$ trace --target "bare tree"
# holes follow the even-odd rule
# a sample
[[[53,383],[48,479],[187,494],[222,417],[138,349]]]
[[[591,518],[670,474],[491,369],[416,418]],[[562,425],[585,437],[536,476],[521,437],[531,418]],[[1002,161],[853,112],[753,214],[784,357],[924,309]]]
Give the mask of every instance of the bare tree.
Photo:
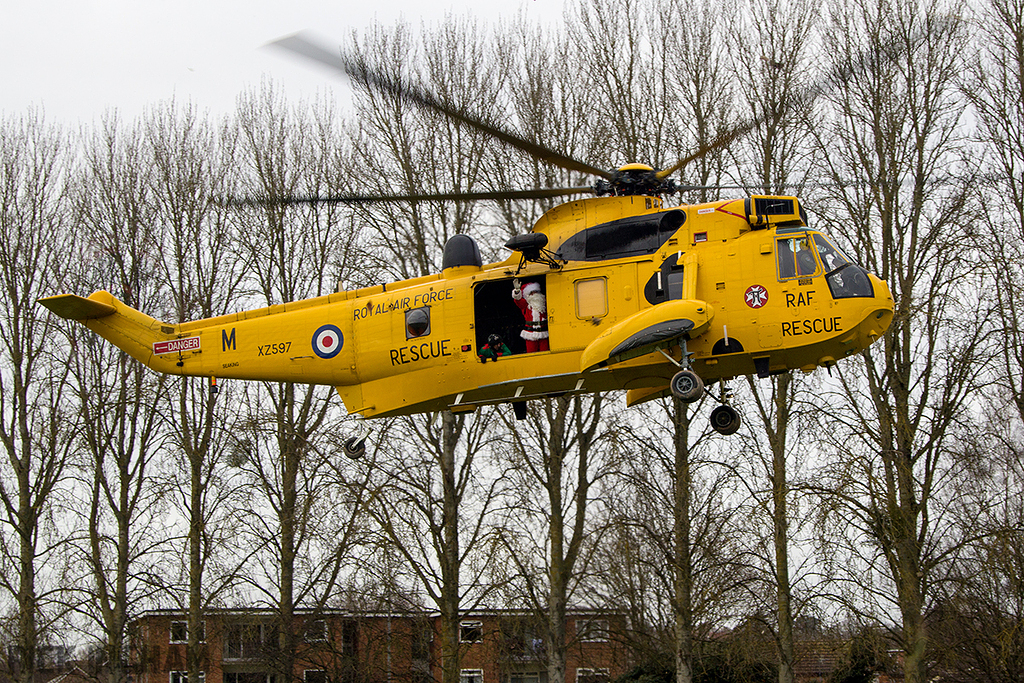
[[[778,655],[780,683],[794,681],[795,645],[794,621],[799,609],[793,594],[797,580],[790,559],[790,549],[801,526],[792,498],[790,476],[799,463],[798,456],[801,449],[793,443],[799,441],[797,392],[800,384],[787,373],[769,381],[770,391],[756,385],[752,377],[749,381],[752,401],[756,407],[756,432],[748,440],[746,450],[751,462],[749,523],[754,529],[769,521],[762,537],[756,532],[751,534],[751,564],[757,567],[766,589],[765,594],[774,593],[774,606],[764,611],[775,613],[771,625]],[[759,481],[766,481],[767,487],[760,486]]]
[[[356,181],[362,189],[379,194],[470,191],[481,187],[486,151],[494,145],[491,137],[461,124],[440,113],[412,105],[404,96],[361,87],[355,96],[360,128],[354,141],[354,153],[359,166],[372,171]],[[362,41],[349,46],[355,63],[393,81],[411,83],[423,87],[454,108],[472,113],[500,111],[499,95],[504,80],[499,54],[493,54],[483,28],[472,22],[456,20],[416,41],[405,24],[389,31],[376,26]],[[410,278],[441,270],[441,248],[450,236],[481,227],[481,204],[466,202],[384,203],[361,208],[358,215],[388,277]]]
[[[997,383],[1012,400],[1020,419],[1024,420],[1024,319],[1021,272],[1017,265],[1024,257],[1024,90],[1024,52],[1021,47],[1024,36],[1024,5],[1016,0],[990,0],[978,9],[977,25],[986,37],[973,60],[963,89],[978,117],[978,137],[986,153],[988,167],[980,178],[987,210],[982,214],[988,230],[979,239],[979,246],[990,254],[987,264],[994,282],[992,289],[996,327],[1001,346]]]
[[[748,96],[739,95],[745,104],[745,119],[761,122],[743,138],[730,146],[730,152],[736,160],[742,183],[765,193],[781,193],[802,182],[810,171],[813,148],[810,144],[808,126],[812,125],[811,106],[800,94],[807,93],[815,76],[812,55],[817,8],[806,0],[749,0],[737,8],[741,21],[739,31],[758,36],[749,50],[730,40],[731,65],[735,77],[757,83]]]
[[[809,138],[807,113],[791,102],[813,76],[809,67],[816,11],[811,2],[804,1],[753,0],[740,6],[741,30],[759,35],[752,49],[741,49],[734,43],[729,43],[734,73],[738,76],[752,77],[757,86],[751,97],[746,98],[747,118],[762,122],[730,149],[745,182],[763,192],[784,194],[794,181],[799,182],[808,172]],[[774,636],[778,647],[778,683],[793,683],[795,662],[793,589],[789,555],[791,535],[796,525],[791,523],[787,461],[791,458],[789,438],[790,424],[798,383],[787,373],[765,381],[766,387],[750,378],[748,383],[757,412],[751,426],[755,441],[746,451],[752,454],[762,452],[757,443],[766,444],[767,462],[762,461],[772,494],[756,504],[771,520],[772,553],[761,557],[775,596]]]
[[[62,541],[69,529],[56,529],[51,525],[73,445],[76,419],[68,376],[66,338],[58,321],[35,303],[38,298],[52,294],[51,287],[60,282],[69,253],[74,255],[71,206],[66,185],[72,169],[71,141],[66,134],[45,124],[40,115],[29,114],[19,119],[0,120],[0,285],[3,291],[0,321],[0,437],[5,455],[0,484],[2,569],[0,587],[15,600],[17,619],[14,648],[18,666],[17,680],[26,683],[35,681],[39,645],[52,620],[62,612],[58,598]]]
[[[375,457],[367,461],[377,494],[369,506],[385,538],[406,561],[412,585],[427,595],[440,613],[443,682],[457,682],[463,646],[459,640],[459,620],[482,597],[489,545],[486,523],[494,503],[495,481],[484,478],[477,470],[476,454],[492,438],[485,420],[445,412],[394,421],[378,442]],[[465,192],[479,187],[485,148],[493,143],[487,136],[434,111],[412,106],[404,96],[361,87],[356,97],[356,119],[361,123],[353,154],[361,166],[375,171],[360,184],[374,192]],[[496,110],[503,80],[501,62],[491,48],[484,30],[473,22],[453,21],[415,41],[405,25],[389,32],[376,27],[363,39],[348,46],[355,61],[393,81],[412,82],[457,109],[472,112]],[[481,207],[470,203],[418,202],[409,204],[387,204],[360,210],[358,214],[373,242],[369,247],[385,275],[404,277],[422,276],[440,270],[442,249],[448,238],[478,225]]]
[[[527,428],[506,422],[511,442],[509,472],[515,493],[503,531],[510,557],[517,570],[516,582],[521,586],[526,603],[545,618],[545,638],[548,680],[565,680],[567,646],[578,638],[576,633],[567,633],[567,610],[587,577],[598,533],[593,518],[602,516],[598,506],[603,480],[614,472],[617,464],[614,441],[615,430],[601,420],[602,396],[593,397],[565,396],[535,404],[528,413]]]
[[[580,60],[577,45],[566,32],[558,32],[519,21],[508,32],[497,36],[503,46],[502,54],[506,64],[503,95],[509,104],[496,110],[506,119],[495,121],[497,125],[514,130],[525,139],[589,163],[604,156],[606,152],[601,148],[609,128],[603,118],[594,114],[598,107],[597,91],[589,87],[576,70],[564,67]],[[485,147],[487,163],[483,169],[488,189],[511,189],[577,187],[593,182],[592,178],[559,167],[537,158],[516,151],[495,141]],[[543,212],[561,202],[557,200],[517,201],[498,202],[498,211],[504,225],[506,238],[529,230]]]
[[[481,605],[494,586],[490,581],[495,546],[489,524],[496,506],[500,476],[483,475],[477,457],[488,452],[491,436],[489,411],[469,418],[446,411],[429,419],[405,418],[392,425],[379,441],[373,459],[367,463],[373,480],[368,508],[380,531],[380,542],[404,559],[404,571],[385,577],[384,585],[405,586],[423,595],[439,612],[440,645],[443,683],[457,683],[467,642],[460,637],[460,622],[466,614]],[[391,553],[379,553],[385,559]]]
[[[254,490],[252,513],[245,516],[254,547],[263,548],[245,580],[276,609],[278,641],[272,664],[279,680],[292,678],[301,642],[295,618],[296,607],[322,608],[335,589],[344,560],[350,558],[359,510],[358,501],[331,495],[339,453],[328,434],[342,428],[337,399],[331,389],[291,383],[268,383],[243,389],[242,411],[233,431],[235,461]],[[338,282],[348,279],[357,266],[349,257],[356,237],[346,208],[331,204],[286,208],[266,203],[253,218],[253,226],[237,234],[238,251],[249,265],[244,284],[255,300],[267,306],[331,293]],[[240,100],[239,117],[251,194],[270,197],[302,187],[308,195],[335,192],[347,168],[338,164],[340,157],[337,113],[328,105],[290,111],[268,85]],[[326,518],[320,516],[330,495],[335,504]],[[357,496],[364,478],[357,474],[351,478]]]
[[[972,460],[970,475],[958,482],[954,512],[960,545],[952,549],[952,560],[947,580],[937,588],[938,596],[929,612],[928,621],[934,645],[930,652],[944,679],[955,681],[985,680],[996,682],[1017,680],[1024,661],[1024,557],[1024,506],[1020,494],[1024,481],[1024,474],[1019,425],[1007,426],[998,416],[992,415],[988,432],[964,444],[965,455]]]
[[[735,106],[735,93],[727,59],[727,39],[720,28],[739,10],[731,3],[717,3],[708,5],[690,0],[667,0],[659,3],[654,20],[666,35],[664,40],[665,52],[673,57],[669,61],[671,85],[678,93],[673,103],[679,107],[672,115],[679,129],[672,150],[678,158],[684,158],[699,150],[709,150],[682,169],[683,177],[700,188],[723,184],[728,149],[709,149],[710,144],[728,131]],[[701,189],[693,193],[702,202],[717,196],[718,192],[711,189]]]
[[[825,495],[823,511],[835,513],[830,558],[842,549],[852,554],[850,579],[884,616],[892,610],[901,624],[895,635],[906,652],[904,669],[907,682],[928,681],[926,606],[941,578],[944,539],[943,490],[957,475],[956,445],[964,428],[966,410],[984,376],[983,326],[977,322],[975,269],[964,228],[971,224],[966,183],[948,172],[964,161],[964,141],[959,134],[963,101],[958,97],[957,78],[962,71],[967,37],[956,2],[930,2],[914,5],[857,2],[834,6],[825,49],[845,71],[825,93],[835,117],[819,131],[822,157],[834,182],[855,178],[859,183],[837,189],[821,219],[890,284],[896,306],[893,323],[880,344],[864,352],[856,368],[842,368],[842,394],[823,393],[833,408],[822,418],[829,427],[828,450],[835,457],[816,477]]]
[[[694,428],[692,407],[673,398],[651,405],[624,442],[622,477],[609,495],[615,522],[607,534],[595,578],[609,604],[629,604],[630,622],[635,633],[630,643],[639,656],[654,662],[666,656],[675,663],[675,681],[687,683],[708,674],[705,646],[722,624],[738,616],[747,596],[742,588],[751,578],[751,572],[743,566],[740,525],[732,518],[736,511],[728,502],[736,492],[735,463],[729,463],[707,434]]]
[[[146,121],[154,172],[151,190],[164,230],[159,252],[162,278],[169,293],[164,320],[185,321],[227,313],[235,303],[241,263],[228,257],[233,215],[222,199],[229,195],[235,134],[229,127],[218,129],[191,108],[179,108],[173,104],[154,110]],[[188,524],[184,553],[179,551],[174,557],[186,557],[184,596],[179,585],[168,586],[171,599],[181,600],[188,613],[186,661],[190,683],[199,683],[205,645],[203,614],[208,605],[232,586],[237,559],[222,551],[237,538],[230,525],[233,521],[227,506],[235,484],[219,470],[218,463],[228,445],[222,426],[230,422],[228,408],[202,379],[181,378],[172,383],[168,414],[174,446],[185,458],[172,457],[172,480],[176,490],[175,501]]]
[[[594,110],[580,114],[601,122],[609,138],[601,151],[601,157],[590,161],[610,168],[633,162],[645,163],[657,168],[668,166],[668,155],[678,139],[674,127],[678,93],[673,82],[673,68],[670,61],[671,29],[663,25],[649,0],[616,0],[612,2],[587,2],[574,6],[569,17],[569,33],[577,47],[578,60],[590,66],[583,75],[587,87],[596,90]]]
[[[86,539],[80,550],[90,585],[83,607],[88,617],[100,628],[106,665],[104,674],[110,683],[123,683],[128,677],[127,623],[153,597],[155,552],[161,542],[161,493],[154,474],[155,462],[166,434],[157,407],[167,398],[164,379],[83,329],[75,329],[71,367],[81,415],[80,443],[86,456],[80,464],[81,515]],[[73,288],[81,292],[86,286],[112,290],[128,305],[145,311],[162,308],[159,269],[156,207],[149,193],[151,164],[142,124],[127,127],[111,115],[88,141],[81,197],[79,238],[87,255]]]

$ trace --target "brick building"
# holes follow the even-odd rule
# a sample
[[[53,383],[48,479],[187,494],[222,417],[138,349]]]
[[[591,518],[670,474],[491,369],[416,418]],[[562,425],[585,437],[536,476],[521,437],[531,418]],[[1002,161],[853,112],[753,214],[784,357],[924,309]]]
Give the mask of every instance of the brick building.
[[[392,680],[422,683],[441,680],[438,614],[432,613],[374,614],[337,611],[297,614],[291,631],[295,657],[289,673],[281,655],[282,627],[277,614],[268,610],[224,610],[207,613],[200,636],[203,683],[385,683]],[[545,647],[534,615],[508,611],[492,611],[465,617],[460,624],[461,683],[547,683]],[[568,615],[566,683],[605,683],[627,670],[626,652],[620,637],[626,627],[624,616],[594,612],[579,612]],[[186,617],[181,612],[149,611],[132,623],[131,662],[134,683],[187,683],[185,648],[188,638]]]

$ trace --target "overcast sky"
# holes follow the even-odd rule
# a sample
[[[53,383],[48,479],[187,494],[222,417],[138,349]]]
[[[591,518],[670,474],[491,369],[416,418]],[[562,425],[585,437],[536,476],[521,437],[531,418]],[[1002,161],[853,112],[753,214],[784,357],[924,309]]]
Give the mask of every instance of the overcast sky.
[[[314,96],[329,89],[340,99],[348,96],[342,81],[322,69],[295,59],[280,51],[261,47],[271,40],[302,30],[312,30],[320,37],[338,42],[353,30],[361,31],[376,22],[389,26],[403,20],[418,28],[422,23],[437,24],[449,15],[468,16],[490,23],[524,12],[530,20],[552,24],[561,18],[562,0],[334,0],[13,0],[0,0],[0,112],[5,118],[42,108],[47,121],[73,125],[97,123],[105,112],[116,109],[123,118],[135,118],[149,106],[171,99],[188,100],[217,115],[231,113],[237,95],[270,77],[289,99]]]

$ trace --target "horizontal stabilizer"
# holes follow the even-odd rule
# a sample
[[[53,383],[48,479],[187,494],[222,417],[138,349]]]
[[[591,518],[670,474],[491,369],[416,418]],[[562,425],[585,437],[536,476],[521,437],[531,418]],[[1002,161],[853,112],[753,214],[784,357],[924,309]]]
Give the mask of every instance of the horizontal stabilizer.
[[[109,304],[72,294],[64,294],[40,299],[39,303],[61,317],[67,319],[79,321],[101,318],[113,314],[116,310],[114,306]]]

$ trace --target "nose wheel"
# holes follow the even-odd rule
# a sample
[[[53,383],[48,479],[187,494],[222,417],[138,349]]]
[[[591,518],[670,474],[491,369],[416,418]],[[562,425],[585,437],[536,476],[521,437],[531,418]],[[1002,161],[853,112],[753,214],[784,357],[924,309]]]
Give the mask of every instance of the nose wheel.
[[[711,412],[710,419],[711,425],[714,430],[720,434],[725,435],[730,435],[735,433],[739,428],[741,421],[739,414],[732,406],[723,404],[718,406]]]
[[[740,416],[736,410],[730,404],[732,397],[732,393],[722,380],[720,383],[720,398],[721,404],[711,411],[710,420],[712,428],[718,433],[726,436],[733,434],[739,429],[741,422]]]

